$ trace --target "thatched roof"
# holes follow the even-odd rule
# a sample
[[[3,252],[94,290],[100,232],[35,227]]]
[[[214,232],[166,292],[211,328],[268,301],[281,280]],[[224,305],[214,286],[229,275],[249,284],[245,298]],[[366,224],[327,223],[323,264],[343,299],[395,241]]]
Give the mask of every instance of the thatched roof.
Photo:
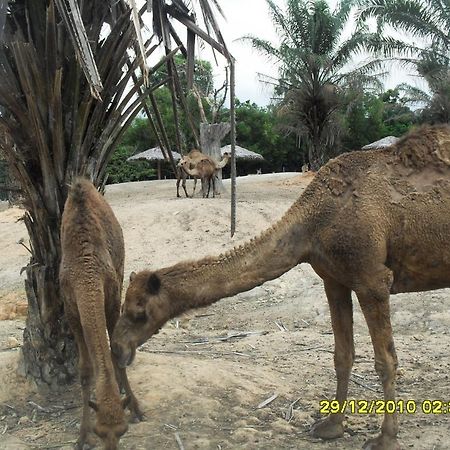
[[[155,148],[151,148],[127,158],[127,161],[140,160],[147,160],[151,161],[158,160],[165,160],[164,156],[160,148],[161,147],[153,147]],[[178,153],[172,150],[172,154],[175,161],[181,159],[181,155]]]
[[[393,136],[388,136],[372,143],[366,145],[361,148],[364,150],[375,149],[388,147],[396,143],[400,138]]]
[[[236,153],[235,152],[236,158],[237,159],[258,160],[264,160],[263,156],[257,153],[236,145],[235,147]],[[228,145],[221,147],[221,151],[222,157],[224,153],[231,153],[231,145]]]

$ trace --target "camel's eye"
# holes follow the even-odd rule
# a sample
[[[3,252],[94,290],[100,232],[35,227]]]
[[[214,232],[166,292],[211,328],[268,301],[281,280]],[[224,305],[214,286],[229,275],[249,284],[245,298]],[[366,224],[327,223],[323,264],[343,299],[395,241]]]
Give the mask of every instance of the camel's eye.
[[[137,322],[142,322],[146,320],[147,318],[146,311],[144,310],[137,312],[134,315],[134,321]]]

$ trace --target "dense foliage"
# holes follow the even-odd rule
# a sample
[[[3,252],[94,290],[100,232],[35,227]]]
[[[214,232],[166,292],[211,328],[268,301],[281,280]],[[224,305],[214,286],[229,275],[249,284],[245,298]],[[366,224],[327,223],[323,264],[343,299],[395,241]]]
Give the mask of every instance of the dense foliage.
[[[237,171],[239,175],[255,173],[258,168],[265,172],[298,171],[308,159],[307,148],[300,144],[295,133],[287,134],[280,123],[283,119],[276,107],[261,107],[249,101],[242,102],[236,101],[236,128],[237,144],[245,148],[260,154],[265,158],[265,162],[237,160]],[[405,104],[405,100],[397,90],[389,90],[379,95],[364,93],[352,100],[351,107],[340,110],[342,125],[342,145],[335,149],[331,156],[346,151],[354,150],[388,135],[401,136],[418,120],[417,115]],[[156,162],[138,161],[126,162],[127,157],[157,144],[146,119],[140,117],[135,119],[125,134],[108,167],[109,178],[108,182],[113,183],[156,178]],[[172,118],[172,111],[167,109],[163,118],[168,123]],[[168,138],[174,142],[174,128]],[[164,176],[173,176],[167,167]],[[223,171],[228,176],[228,168]],[[226,139],[223,144],[227,144]]]
[[[415,72],[427,85],[426,90],[402,83],[399,87],[409,100],[420,113],[419,121],[430,123],[448,123],[450,119],[450,36],[448,31],[450,27],[450,13],[448,0],[360,0],[359,20],[364,21],[370,18],[375,18],[378,26],[378,31],[385,56],[394,57],[408,67],[412,68]],[[397,30],[396,36],[392,35],[391,30]],[[401,33],[402,39],[395,38]]]
[[[405,103],[405,99],[401,97],[398,90],[388,90],[380,95],[376,95],[368,93],[363,93],[358,99],[353,101],[351,105],[345,112],[344,118],[345,124],[345,134],[344,134],[342,151],[346,151],[358,149],[368,144],[378,140],[386,136],[400,136],[407,132],[412,125],[418,121],[416,115]]]
[[[278,112],[284,116],[284,128],[295,133],[308,151],[308,160],[313,168],[318,169],[338,148],[343,131],[343,125],[340,111],[349,99],[348,89],[357,82],[360,87],[379,85],[377,78],[370,75],[370,69],[375,65],[371,63],[357,67],[352,66],[354,56],[373,42],[374,36],[367,32],[365,27],[355,26],[349,37],[346,28],[349,21],[353,0],[340,1],[332,11],[325,0],[286,0],[286,5],[284,10],[272,0],[267,0],[272,20],[281,41],[280,46],[274,46],[269,42],[253,36],[246,37],[256,49],[279,64],[279,74],[276,91],[280,97]]]

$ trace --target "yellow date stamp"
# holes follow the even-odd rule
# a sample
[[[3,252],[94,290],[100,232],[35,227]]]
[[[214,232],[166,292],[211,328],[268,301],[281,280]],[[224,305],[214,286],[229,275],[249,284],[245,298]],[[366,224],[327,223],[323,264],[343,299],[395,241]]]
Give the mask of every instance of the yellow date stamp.
[[[334,414],[396,414],[413,414],[417,413],[430,414],[450,414],[450,401],[436,400],[427,400],[419,401],[408,399],[388,400],[376,399],[372,400],[358,399],[350,399],[339,402],[338,400],[324,400],[319,402],[320,413],[325,415]]]

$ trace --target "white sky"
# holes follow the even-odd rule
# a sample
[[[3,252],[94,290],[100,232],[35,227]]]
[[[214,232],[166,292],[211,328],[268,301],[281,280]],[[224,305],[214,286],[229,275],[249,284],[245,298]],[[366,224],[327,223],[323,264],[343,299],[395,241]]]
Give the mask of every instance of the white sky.
[[[269,10],[265,0],[225,0],[220,3],[226,18],[218,18],[222,33],[229,50],[236,60],[236,97],[242,102],[249,100],[263,106],[269,104],[273,89],[259,80],[259,73],[277,78],[278,72],[273,62],[253,49],[249,42],[239,41],[240,38],[246,35],[253,35],[276,44],[278,41],[276,33],[269,16]],[[222,70],[215,68],[216,83],[219,84],[224,75]]]
[[[249,100],[263,106],[268,104],[272,95],[272,88],[259,80],[258,73],[275,77],[278,73],[274,63],[270,61],[251,47],[250,43],[237,40],[245,35],[253,35],[268,40],[274,44],[278,42],[276,33],[270,17],[266,0],[221,0],[220,4],[224,12],[226,19],[218,17],[222,33],[229,49],[236,60],[236,96],[241,101]],[[384,81],[386,88],[394,88],[398,83],[406,82],[424,88],[423,84],[414,77],[410,76],[401,68],[397,66],[389,68],[389,74]],[[224,69],[215,65],[211,52],[205,47],[197,54],[200,58],[209,60],[213,63],[216,85],[222,85],[224,75]],[[284,9],[285,0],[274,0]],[[329,0],[330,6],[335,7],[336,0]]]
[[[267,105],[270,101],[272,94],[272,88],[260,80],[259,74],[277,77],[278,73],[277,69],[272,62],[252,48],[249,42],[245,42],[238,40],[245,35],[252,35],[267,40],[277,45],[278,41],[276,33],[270,17],[266,0],[218,0],[224,12],[226,20],[217,14],[219,25],[229,50],[236,60],[236,96],[242,102],[249,100],[261,106]],[[197,58],[208,60],[212,63],[216,87],[221,86],[224,80],[226,60],[220,55],[216,53],[219,65],[216,65],[213,54],[208,44],[197,46]],[[391,67],[389,76],[385,80],[385,88],[391,88],[402,82],[407,82],[417,86],[416,78],[408,76],[404,70],[398,67]],[[181,33],[180,37],[184,40],[185,34],[180,27],[176,26],[177,30]],[[275,0],[283,9],[286,0]],[[333,8],[337,0],[328,0]],[[423,88],[423,84],[418,85]]]

